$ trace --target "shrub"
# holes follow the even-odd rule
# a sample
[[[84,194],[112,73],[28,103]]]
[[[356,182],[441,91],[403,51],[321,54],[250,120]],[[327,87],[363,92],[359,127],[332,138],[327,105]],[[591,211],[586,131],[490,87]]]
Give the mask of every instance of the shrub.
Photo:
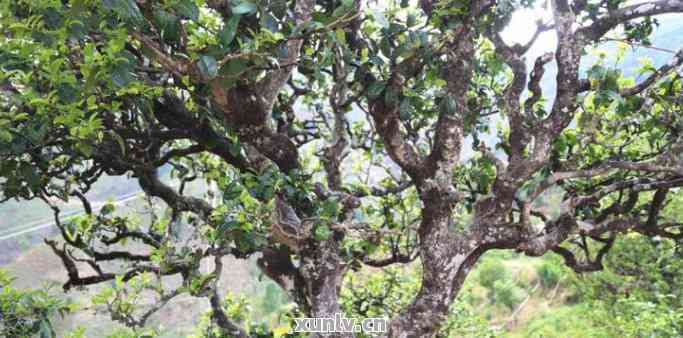
[[[683,265],[681,259],[680,244],[668,239],[656,240],[634,233],[618,237],[604,261],[605,269],[601,271],[574,277],[570,281],[577,298],[591,308],[590,318],[598,325],[607,329],[615,337],[683,337],[683,293],[680,287],[683,274]]]
[[[0,269],[0,336],[5,337],[26,337],[40,334],[40,337],[54,337],[55,333],[51,322],[52,318],[59,314],[63,315],[71,310],[71,304],[55,297],[46,289],[26,290],[14,288],[12,285],[13,279],[5,271]]]
[[[501,261],[497,260],[485,260],[479,267],[479,271],[478,276],[479,284],[488,289],[493,290],[495,281],[506,281],[512,279],[509,270],[503,265]]]
[[[544,312],[536,316],[522,326],[514,337],[544,338],[549,337],[615,337],[612,333],[603,326],[598,324],[595,320],[596,316],[594,309],[589,306],[582,304],[583,305],[563,306]]]
[[[540,282],[542,287],[546,289],[553,287],[558,283],[562,276],[563,271],[561,267],[556,264],[552,262],[543,262],[541,265],[537,266],[536,271]]]
[[[513,281],[508,279],[509,280],[498,280],[494,282],[492,292],[492,302],[504,305],[511,310],[524,299],[525,295],[524,291],[516,285]]]

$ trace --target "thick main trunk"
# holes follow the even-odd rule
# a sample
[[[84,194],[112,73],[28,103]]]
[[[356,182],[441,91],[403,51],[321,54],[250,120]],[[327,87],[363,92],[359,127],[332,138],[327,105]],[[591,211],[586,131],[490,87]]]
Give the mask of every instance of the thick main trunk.
[[[332,318],[343,313],[339,301],[339,295],[346,266],[339,253],[339,242],[332,237],[324,241],[316,242],[314,247],[306,247],[300,254],[301,260],[297,268],[291,259],[291,253],[288,249],[272,250],[266,250],[257,263],[262,271],[281,286],[299,306],[305,317],[310,318]],[[318,333],[311,333],[310,337],[353,337],[353,333],[340,332]],[[316,325],[315,329],[322,329]]]
[[[340,258],[337,253],[330,250],[316,250],[316,254],[303,257],[301,271],[304,277],[306,284],[305,286],[309,304],[309,314],[314,317],[332,317],[341,310],[338,301],[339,291],[341,286],[344,268]]]
[[[482,238],[468,231],[451,229],[448,208],[433,206],[424,210],[422,223],[419,231],[423,272],[421,289],[411,303],[389,323],[388,337],[434,337],[449,314],[451,304],[460,291],[464,281],[473,266],[487,247]],[[265,255],[259,265],[275,280],[288,290],[308,318],[332,318],[343,313],[339,301],[339,294],[347,267],[340,254],[340,241],[332,236],[326,240],[316,242],[304,248],[299,254],[301,259],[297,267],[290,261],[290,252],[278,252],[278,255]],[[354,337],[352,332],[330,332],[328,333],[312,333],[310,337]],[[286,265],[275,257],[287,257]],[[277,275],[274,271],[274,266],[280,268]],[[290,276],[284,280],[283,275]]]
[[[449,230],[449,218],[443,214],[436,217],[426,217],[421,227],[421,256],[423,268],[422,283],[421,288],[411,304],[390,322],[389,337],[411,338],[416,337],[434,337],[449,314],[450,305],[458,294],[469,271],[485,250],[477,246],[476,242],[466,239]]]
[[[339,303],[339,294],[342,284],[343,277],[346,270],[346,265],[339,254],[339,242],[332,238],[330,238],[324,241],[316,243],[316,247],[312,250],[302,255],[301,265],[299,269],[305,289],[307,316],[311,318],[335,318],[335,316],[343,316],[343,312]],[[327,333],[312,333],[310,337],[340,337],[338,338],[354,337],[353,333],[349,332],[331,332]]]

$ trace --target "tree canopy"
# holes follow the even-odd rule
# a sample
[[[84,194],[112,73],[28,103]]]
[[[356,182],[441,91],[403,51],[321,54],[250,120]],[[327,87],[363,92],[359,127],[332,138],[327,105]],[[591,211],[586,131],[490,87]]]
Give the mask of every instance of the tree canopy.
[[[64,289],[112,281],[118,288],[127,283],[134,291],[102,294],[114,318],[130,326],[144,326],[147,317],[181,292],[210,299],[212,322],[224,336],[249,337],[258,332],[230,314],[218,291],[222,256],[257,257],[259,268],[291,297],[303,317],[331,317],[341,312],[340,291],[349,271],[418,262],[422,278],[408,305],[392,312],[388,337],[430,337],[438,334],[470,269],[488,249],[512,249],[535,257],[551,251],[562,256],[568,266],[579,272],[598,271],[617,234],[632,231],[651,237],[682,238],[681,217],[666,206],[682,196],[683,168],[681,50],[673,52],[665,65],[644,63],[637,78],[625,75],[618,62],[585,56],[604,41],[618,40],[621,47],[647,46],[661,14],[683,12],[683,1],[559,0],[546,1],[442,0],[367,2],[359,0],[62,0],[14,0],[0,3],[0,199],[40,199],[51,205],[63,239],[47,241],[69,274]],[[103,175],[134,177],[146,195],[163,203],[167,211],[146,221],[116,214],[114,203],[95,208],[85,195]],[[515,10],[542,7],[552,15],[536,22],[536,32],[521,43],[510,43],[501,36]],[[554,51],[527,62],[528,51],[543,32],[553,32],[557,41]],[[63,220],[57,200],[82,202],[85,215]],[[158,291],[158,302],[140,311],[130,300],[142,290]],[[154,286],[165,275],[182,275],[183,286],[171,291]],[[547,67],[557,66],[552,92],[540,85]],[[199,180],[212,188],[205,194],[188,193],[185,186]],[[556,211],[540,205],[551,193],[560,196]],[[213,273],[202,274],[199,269],[201,261],[212,261]],[[110,271],[102,263],[120,261],[120,269]],[[133,241],[145,249],[130,249]]]

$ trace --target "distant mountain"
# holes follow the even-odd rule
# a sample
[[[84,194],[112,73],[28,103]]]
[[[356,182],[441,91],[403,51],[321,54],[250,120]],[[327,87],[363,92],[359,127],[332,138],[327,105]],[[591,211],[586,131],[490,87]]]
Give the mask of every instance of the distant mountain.
[[[656,18],[660,24],[656,29],[651,40],[652,46],[664,49],[676,51],[683,48],[683,15],[679,14],[671,14]],[[623,60],[618,64],[626,76],[638,76],[638,70],[641,66],[640,60],[645,57],[652,59],[653,65],[658,67],[666,63],[673,55],[670,53],[655,49],[644,47],[628,48]],[[555,91],[555,79],[557,72],[557,65],[553,62],[546,67],[546,72],[541,84],[544,94],[548,100],[548,105],[552,105]],[[531,68],[537,56],[555,49],[555,44],[551,45],[542,45],[534,46],[529,55],[527,62]],[[602,45],[600,48],[608,51],[608,59],[614,60],[619,45],[615,42],[609,42]],[[586,55],[582,61],[582,67],[584,71],[595,63],[597,57],[592,55]]]

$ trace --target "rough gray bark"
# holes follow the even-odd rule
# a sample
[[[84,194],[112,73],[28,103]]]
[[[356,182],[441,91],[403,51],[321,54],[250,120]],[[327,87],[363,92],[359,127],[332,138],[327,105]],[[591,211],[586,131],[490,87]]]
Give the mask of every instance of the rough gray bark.
[[[339,254],[339,244],[333,237],[321,243],[317,244],[315,249],[311,253],[304,256],[302,260],[301,273],[305,281],[305,285],[299,286],[305,288],[307,300],[310,304],[308,313],[310,317],[321,318],[334,318],[336,314],[344,314],[339,303],[339,293],[342,286],[342,279],[347,268]],[[331,334],[314,334],[313,337],[353,337],[353,333],[333,333]]]

